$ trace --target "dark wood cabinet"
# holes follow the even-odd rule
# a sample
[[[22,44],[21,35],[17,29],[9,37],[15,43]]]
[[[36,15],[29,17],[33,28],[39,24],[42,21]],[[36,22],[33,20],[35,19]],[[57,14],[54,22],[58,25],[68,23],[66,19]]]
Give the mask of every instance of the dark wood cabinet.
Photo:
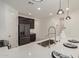
[[[34,42],[36,39],[36,34],[34,33],[29,35],[31,36],[29,37],[21,37],[19,40],[19,46],[27,44],[31,42]]]
[[[22,24],[30,24],[30,29],[34,29],[34,19],[29,18],[25,18],[20,16],[18,17],[19,19],[19,23]]]
[[[30,43],[30,38],[28,37],[23,37],[21,38],[20,38],[19,42],[19,46],[24,45],[28,43]]]
[[[4,45],[3,41],[4,42],[5,41],[1,40],[0,41],[0,47],[3,47]]]
[[[36,39],[36,34],[34,33],[32,34],[30,34],[30,42],[34,42]]]
[[[24,45],[28,43],[33,42],[36,40],[36,34],[34,33],[30,34],[30,29],[34,29],[34,19],[27,18],[19,16],[18,19],[18,23],[19,21],[18,26],[18,42],[19,46]]]

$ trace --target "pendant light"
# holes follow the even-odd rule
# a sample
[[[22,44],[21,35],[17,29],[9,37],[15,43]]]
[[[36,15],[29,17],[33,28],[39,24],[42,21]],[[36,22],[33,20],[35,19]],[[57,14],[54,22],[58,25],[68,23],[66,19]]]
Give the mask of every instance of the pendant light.
[[[57,15],[65,14],[64,13],[64,12],[62,8],[61,7],[61,0],[59,0],[59,10],[57,11]]]
[[[69,15],[69,0],[68,1],[68,8],[66,8],[67,12],[67,15],[66,20],[72,19],[71,18]]]

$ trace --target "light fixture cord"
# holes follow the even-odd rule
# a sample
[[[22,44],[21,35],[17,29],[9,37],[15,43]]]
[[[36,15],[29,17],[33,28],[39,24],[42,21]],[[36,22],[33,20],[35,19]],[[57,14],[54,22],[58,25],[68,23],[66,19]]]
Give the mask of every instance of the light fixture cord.
[[[69,16],[69,9],[67,12],[67,16]]]
[[[69,0],[68,1],[68,9],[69,7]]]
[[[59,0],[59,5],[61,10],[61,0]]]
[[[67,10],[67,16],[69,16],[69,10]],[[68,1],[68,9],[70,9],[69,6],[69,0]]]

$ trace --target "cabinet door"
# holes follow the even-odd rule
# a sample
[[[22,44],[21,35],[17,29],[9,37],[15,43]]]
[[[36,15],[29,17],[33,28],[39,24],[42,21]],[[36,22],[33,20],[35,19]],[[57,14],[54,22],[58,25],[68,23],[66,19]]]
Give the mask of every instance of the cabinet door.
[[[25,27],[24,31],[25,33],[26,38],[27,37],[30,37],[30,24],[25,24],[24,28]]]
[[[36,34],[30,34],[30,42],[34,42],[36,39]]]
[[[24,32],[24,27],[25,25],[24,24],[20,24],[20,32]]]
[[[20,16],[17,18],[19,19],[19,23],[22,24],[30,24],[30,28],[33,29],[34,29],[34,19],[22,17]]]
[[[30,24],[30,28],[33,29],[34,29],[34,19],[31,19],[29,20]]]

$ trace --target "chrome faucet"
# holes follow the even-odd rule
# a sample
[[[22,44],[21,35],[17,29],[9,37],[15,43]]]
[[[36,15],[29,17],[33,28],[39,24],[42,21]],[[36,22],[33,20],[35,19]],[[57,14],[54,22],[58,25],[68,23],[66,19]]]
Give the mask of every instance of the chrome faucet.
[[[49,45],[49,49],[50,47],[50,40],[51,40],[49,36],[50,34],[54,34],[55,35],[54,38],[55,38],[54,43],[56,43],[56,28],[54,26],[50,26],[48,29],[48,33]],[[54,33],[50,33],[51,28],[52,29],[54,30]]]

